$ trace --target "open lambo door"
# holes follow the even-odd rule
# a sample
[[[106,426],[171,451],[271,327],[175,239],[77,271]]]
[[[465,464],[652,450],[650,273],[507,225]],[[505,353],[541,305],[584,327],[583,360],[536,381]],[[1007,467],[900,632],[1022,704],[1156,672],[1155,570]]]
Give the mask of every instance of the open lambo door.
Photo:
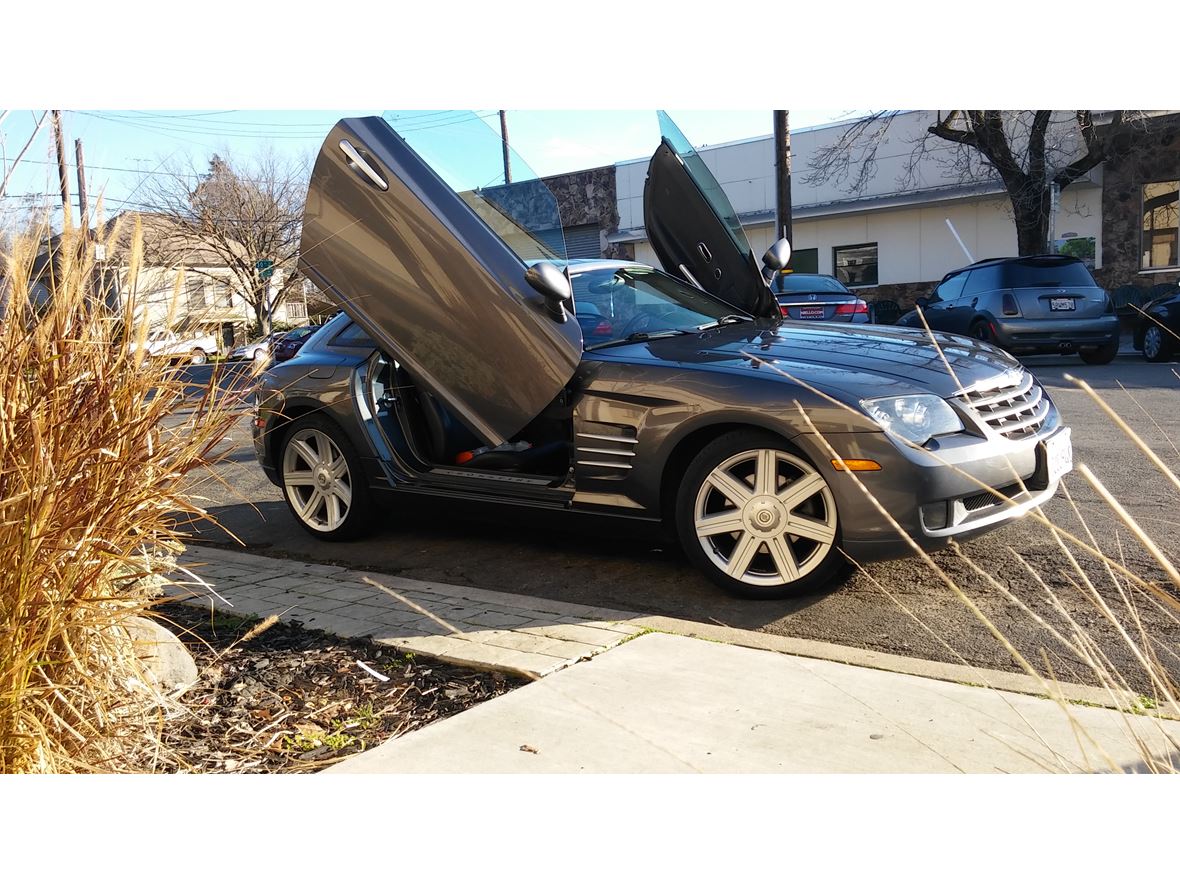
[[[303,222],[300,268],[475,434],[493,445],[510,438],[544,410],[573,376],[582,354],[582,339],[563,274],[564,247],[555,198],[538,179],[519,180],[523,163],[512,164],[518,180],[505,184],[483,164],[490,153],[502,160],[502,141],[480,118],[459,115],[431,125],[444,149],[434,168],[393,126],[397,126],[420,148],[414,134],[426,126],[377,116],[340,120],[322,146],[311,177]]]
[[[644,191],[644,222],[649,241],[665,270],[743,312],[756,316],[774,317],[779,314],[773,296],[762,275],[736,213],[721,187],[700,156],[665,112],[658,112],[662,138],[660,146],[651,159]]]

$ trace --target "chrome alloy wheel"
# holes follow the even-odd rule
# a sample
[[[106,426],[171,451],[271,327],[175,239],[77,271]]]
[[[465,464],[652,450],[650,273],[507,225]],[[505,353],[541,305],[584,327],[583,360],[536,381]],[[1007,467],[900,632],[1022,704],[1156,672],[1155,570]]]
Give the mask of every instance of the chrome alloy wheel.
[[[772,449],[758,449],[741,452],[726,459],[708,474],[697,493],[693,512],[696,535],[707,557],[721,572],[743,583],[761,586],[788,584],[802,579],[823,562],[836,541],[837,519],[834,497],[826,481],[809,463],[786,452]]]
[[[294,511],[305,524],[318,531],[327,532],[336,530],[344,523],[352,503],[352,480],[346,458],[329,436],[315,427],[296,431],[286,443],[283,456],[282,473],[283,482]]]

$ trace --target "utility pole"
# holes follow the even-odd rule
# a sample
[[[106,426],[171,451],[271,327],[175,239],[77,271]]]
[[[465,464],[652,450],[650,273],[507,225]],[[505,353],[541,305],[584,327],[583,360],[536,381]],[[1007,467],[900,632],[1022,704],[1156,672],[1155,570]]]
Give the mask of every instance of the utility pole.
[[[500,110],[499,114],[502,139],[503,153],[503,160],[505,184],[509,184],[512,182],[509,144],[509,140],[505,110]]]
[[[52,110],[52,116],[57,156],[60,186],[63,211],[63,229],[70,225],[72,216],[70,203],[68,175],[66,161],[64,140],[60,110]]]
[[[90,230],[87,191],[84,164],[82,139],[75,139],[76,159],[76,171],[79,194],[79,213],[82,230],[83,244],[88,243]]]
[[[789,110],[775,110],[773,114],[774,124],[775,163],[776,175],[776,225],[779,236],[792,240],[791,173],[790,139],[789,122]]]

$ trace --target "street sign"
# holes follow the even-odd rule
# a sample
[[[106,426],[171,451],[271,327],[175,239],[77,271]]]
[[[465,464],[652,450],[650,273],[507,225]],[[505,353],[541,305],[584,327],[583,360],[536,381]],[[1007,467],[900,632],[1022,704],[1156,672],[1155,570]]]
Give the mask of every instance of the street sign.
[[[256,262],[256,268],[258,269],[260,278],[264,280],[270,279],[273,274],[274,260],[262,259]]]

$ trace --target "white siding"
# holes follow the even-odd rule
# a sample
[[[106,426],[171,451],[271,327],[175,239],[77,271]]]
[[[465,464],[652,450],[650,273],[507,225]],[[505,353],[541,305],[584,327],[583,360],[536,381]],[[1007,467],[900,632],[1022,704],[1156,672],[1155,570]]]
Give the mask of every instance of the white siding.
[[[939,191],[902,208],[848,211],[847,183],[830,180],[813,186],[804,181],[813,155],[820,146],[834,142],[852,123],[792,132],[794,163],[791,200],[796,208],[834,204],[826,215],[794,221],[794,249],[818,249],[818,271],[831,274],[834,247],[877,242],[880,284],[936,280],[969,261],[945,223],[949,218],[975,260],[1017,254],[1016,235],[1008,202],[1002,194],[939,202]],[[915,182],[902,185],[908,163],[925,131],[936,119],[933,111],[911,111],[895,117],[877,153],[877,170],[858,198],[885,198],[916,190],[949,187],[960,183],[945,161],[955,149],[950,145],[933,139],[916,170]],[[775,211],[775,191],[772,136],[767,136],[698,150],[700,156],[721,183],[739,216]],[[1095,174],[1093,184],[1082,182],[1063,192],[1055,228],[1059,237],[1066,233],[1097,239],[1097,265],[1101,266],[1101,199],[1100,174]],[[642,196],[648,161],[642,159],[616,164],[620,230],[643,228]],[[757,259],[774,239],[772,223],[762,223],[745,227]],[[653,251],[646,242],[636,244],[636,260],[657,264]]]

